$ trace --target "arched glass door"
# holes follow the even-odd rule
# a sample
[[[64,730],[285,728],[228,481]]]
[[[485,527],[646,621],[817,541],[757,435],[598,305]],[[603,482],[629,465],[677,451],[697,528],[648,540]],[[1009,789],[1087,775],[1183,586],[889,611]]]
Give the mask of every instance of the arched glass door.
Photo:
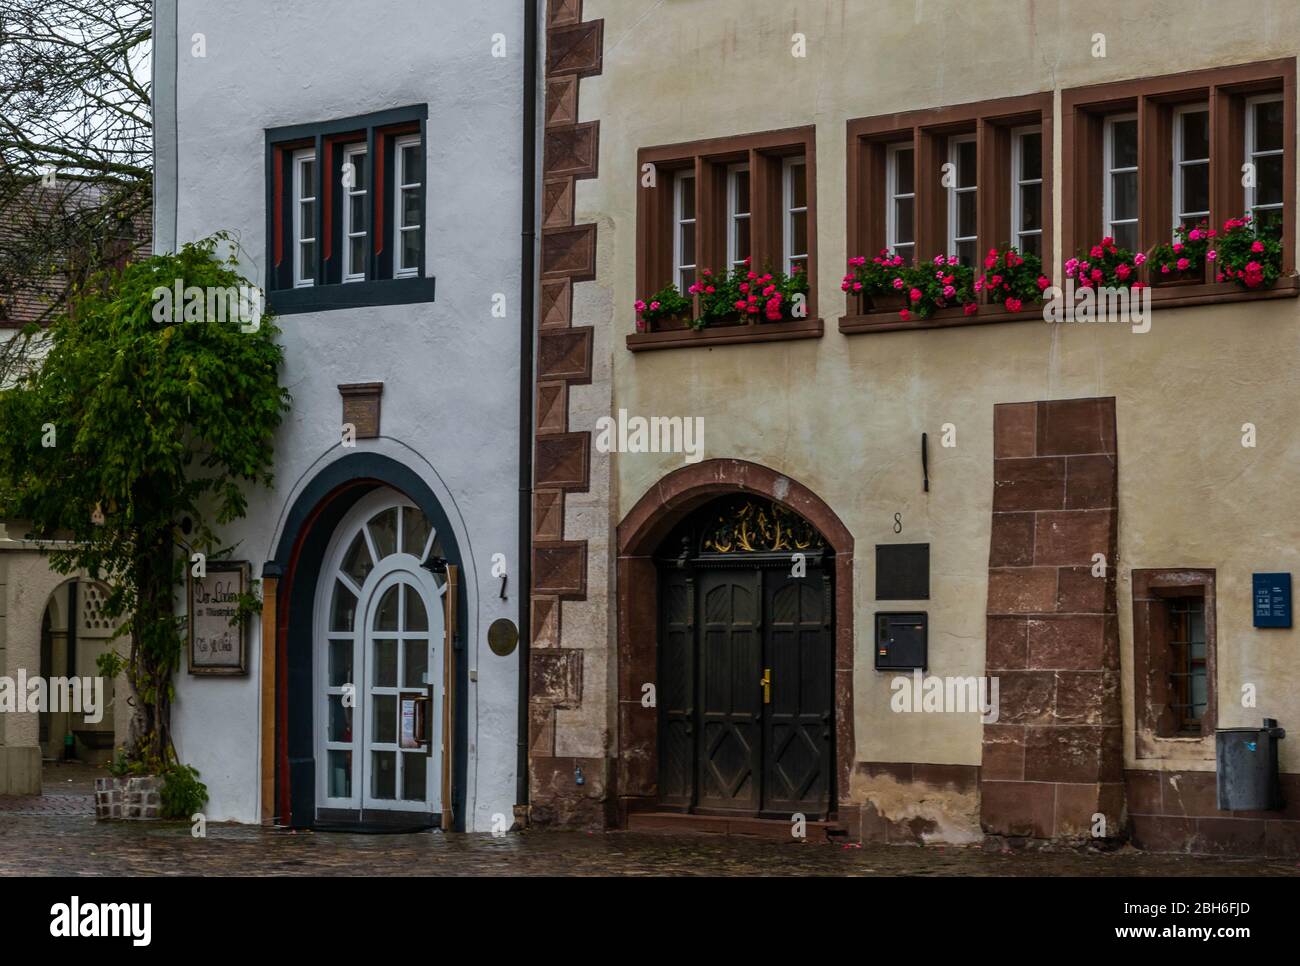
[[[441,773],[444,639],[443,602],[446,583],[419,565],[432,553],[440,554],[437,536],[423,512],[395,491],[384,489],[361,499],[340,525],[332,541],[318,590],[316,651],[318,800],[325,809],[405,811],[435,813],[441,810]]]

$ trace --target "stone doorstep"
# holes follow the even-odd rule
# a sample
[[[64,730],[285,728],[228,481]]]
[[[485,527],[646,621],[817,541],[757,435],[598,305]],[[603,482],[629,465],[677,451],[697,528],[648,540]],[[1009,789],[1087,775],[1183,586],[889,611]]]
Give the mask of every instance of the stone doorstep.
[[[627,817],[626,829],[630,831],[675,834],[687,833],[760,838],[777,841],[792,841],[791,822],[787,820],[703,815],[667,812],[630,812]],[[841,822],[809,821],[806,828],[807,840],[820,842],[832,837],[842,837],[848,842],[848,829]]]

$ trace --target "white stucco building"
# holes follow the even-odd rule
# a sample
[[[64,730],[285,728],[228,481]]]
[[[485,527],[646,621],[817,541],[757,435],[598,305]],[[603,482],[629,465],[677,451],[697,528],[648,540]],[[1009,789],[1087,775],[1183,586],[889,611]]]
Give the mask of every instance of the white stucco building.
[[[286,360],[281,376],[293,406],[277,435],[274,486],[250,494],[248,517],[222,533],[261,584],[265,609],[247,630],[246,675],[203,676],[179,671],[173,723],[180,758],[198,768],[209,790],[208,819],[292,824],[396,822],[480,831],[510,821],[517,794],[519,655],[506,625],[500,656],[488,647],[488,626],[503,619],[518,627],[528,569],[519,538],[528,482],[520,483],[521,363],[531,384],[531,349],[521,346],[521,321],[531,329],[530,245],[524,159],[534,148],[525,121],[525,33],[520,4],[499,0],[468,5],[397,0],[374,6],[327,0],[199,2],[162,0],[156,5],[156,251],[166,251],[224,229],[238,239],[243,274],[264,287],[281,328]]]

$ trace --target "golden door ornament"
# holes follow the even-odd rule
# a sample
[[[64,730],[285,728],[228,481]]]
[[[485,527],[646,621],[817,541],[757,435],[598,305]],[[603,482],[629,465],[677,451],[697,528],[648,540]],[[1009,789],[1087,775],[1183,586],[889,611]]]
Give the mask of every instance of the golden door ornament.
[[[748,498],[733,502],[718,512],[717,519],[705,532],[700,546],[703,551],[727,554],[740,553],[822,550],[825,542],[815,527],[796,513],[771,501]]]

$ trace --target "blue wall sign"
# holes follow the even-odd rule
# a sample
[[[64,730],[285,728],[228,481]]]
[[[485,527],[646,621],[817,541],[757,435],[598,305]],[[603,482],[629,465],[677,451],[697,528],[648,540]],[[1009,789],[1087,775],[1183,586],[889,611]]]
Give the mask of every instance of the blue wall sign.
[[[1255,627],[1288,628],[1292,627],[1291,573],[1254,573],[1253,578],[1253,611]]]

